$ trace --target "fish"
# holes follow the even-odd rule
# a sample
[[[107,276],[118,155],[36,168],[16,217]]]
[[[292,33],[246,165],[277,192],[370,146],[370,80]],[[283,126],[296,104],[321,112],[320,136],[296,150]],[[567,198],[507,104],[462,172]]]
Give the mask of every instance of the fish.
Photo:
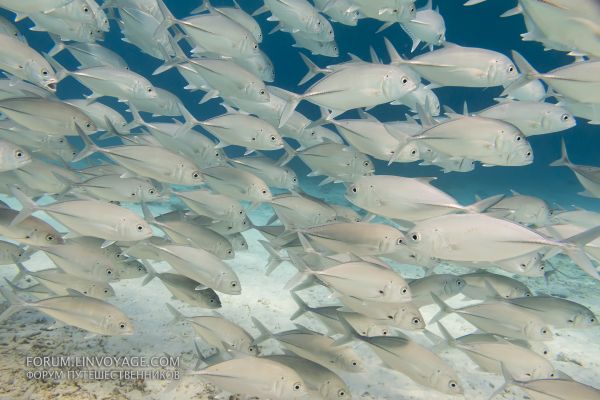
[[[305,398],[308,393],[306,387],[299,374],[293,369],[275,361],[263,358],[252,357],[227,360],[193,373],[210,382],[233,393],[240,393],[250,396],[257,396],[279,400],[288,399],[292,400]]]
[[[561,145],[561,158],[551,163],[550,166],[566,166],[573,172],[580,184],[586,189],[578,194],[587,197],[598,198],[600,195],[600,187],[598,186],[600,177],[600,171],[597,167],[573,164],[569,159],[566,146],[563,138]]]
[[[383,362],[389,368],[405,374],[411,379],[420,384],[434,389],[442,393],[458,395],[464,392],[456,373],[444,360],[426,348],[418,344],[404,335],[398,336],[385,336],[365,337],[354,330],[346,324],[346,335],[348,340],[357,339],[365,343]],[[408,358],[412,362],[405,362]]]
[[[597,72],[600,67],[600,62],[596,61],[588,61],[570,64],[545,73],[540,73],[533,68],[522,55],[513,50],[513,57],[522,73],[521,78],[510,85],[504,91],[513,90],[534,79],[540,79],[556,92],[566,97],[582,103],[600,103],[600,98],[597,89],[600,84]]]
[[[196,332],[203,340],[212,345],[225,354],[229,351],[235,351],[246,355],[257,357],[260,353],[259,348],[255,345],[253,337],[245,330],[239,326],[223,317],[219,316],[201,316],[187,317],[172,306],[167,303],[167,308],[174,318],[171,322],[173,324],[182,321],[186,321],[190,323]]]
[[[538,379],[553,379],[558,375],[553,366],[548,360],[525,347],[514,344],[505,339],[495,335],[485,334],[470,334],[454,339],[442,324],[438,323],[439,329],[449,346],[457,348],[464,352],[477,364],[483,369],[490,372],[501,373],[503,368],[510,372],[511,376],[523,381],[530,381]]]
[[[440,308],[440,311],[430,320],[430,325],[436,322],[448,313],[456,313],[473,325],[485,332],[493,334],[531,341],[547,341],[552,340],[553,334],[548,325],[540,318],[535,314],[522,307],[501,301],[482,303],[456,309],[449,306],[440,299],[433,293],[431,297]]]
[[[4,321],[13,314],[21,310],[29,308],[40,311],[66,324],[71,325],[95,334],[113,336],[128,336],[134,333],[133,325],[127,316],[117,308],[109,303],[92,297],[86,296],[76,291],[71,291],[69,295],[52,297],[32,303],[22,300],[7,288],[0,288],[2,295],[10,302],[10,306],[0,316],[0,321]]]
[[[518,127],[524,135],[529,136],[559,132],[570,129],[576,125],[576,120],[569,111],[558,105],[541,102],[509,101],[501,101],[500,103],[477,113],[477,115],[489,118],[499,119],[510,123]]]
[[[213,254],[205,250],[186,245],[169,244],[159,245],[149,243],[145,245],[148,246],[157,254],[153,258],[157,260],[165,261],[175,269],[180,274],[200,283],[197,287],[199,290],[210,288],[218,292],[233,295],[239,295],[241,292],[241,287],[239,279],[234,270]],[[137,244],[132,247],[144,246],[144,244]]]
[[[20,212],[9,208],[0,207],[0,234],[9,239],[14,240],[23,245],[34,245],[38,246],[57,245],[64,243],[62,235],[52,226],[43,220],[33,216],[29,216],[25,218],[17,224],[11,224]]]
[[[216,166],[202,170],[202,174],[208,186],[212,189],[222,194],[237,200],[244,200],[254,202],[266,202],[272,200],[272,193],[266,183],[257,176],[249,172],[226,166]]]
[[[170,272],[157,273],[149,262],[144,264],[148,274],[142,284],[144,285],[150,282],[153,278],[157,277],[173,295],[177,299],[192,306],[208,309],[216,309],[221,308],[222,304],[218,295],[215,291],[209,288],[201,290],[195,290],[201,284],[183,275]]]
[[[57,295],[69,295],[69,289],[75,290],[84,295],[100,299],[107,299],[116,295],[109,283],[100,281],[95,281],[68,274],[58,269],[49,269],[34,271],[29,271],[22,263],[18,262],[16,264],[19,269],[19,274],[23,276],[32,276],[44,286]]]
[[[11,35],[0,34],[0,47],[3,49],[0,52],[0,68],[19,78],[30,82],[52,93],[56,92],[58,80],[54,70],[48,61],[41,55],[26,44]]]
[[[510,304],[514,304],[522,307],[535,314],[548,323],[557,328],[586,328],[596,326],[599,321],[592,311],[584,306],[570,300],[544,295],[533,296],[514,298],[507,300]]]
[[[296,325],[297,329],[282,332],[275,334],[271,333],[257,318],[252,317],[252,321],[254,325],[260,332],[260,336],[254,339],[254,343],[258,344],[272,338],[276,340],[280,343],[288,350],[301,357],[312,361],[327,367],[332,367],[344,371],[358,373],[364,371],[363,363],[358,355],[351,347],[345,347],[335,346],[332,338],[310,330],[300,325]]]
[[[429,304],[434,304],[434,301],[429,294],[434,293],[440,298],[444,300],[463,292],[467,284],[465,280],[460,276],[449,274],[434,274],[408,282],[412,296],[411,300],[418,308]]]
[[[532,230],[513,222],[492,217],[482,214],[450,214],[439,217],[429,219],[418,224],[407,234],[406,244],[410,247],[435,257],[448,260],[474,262],[493,262],[505,259],[514,258],[539,251],[545,248],[551,248],[555,251],[563,251],[572,258],[577,265],[593,277],[597,275],[595,268],[590,267],[589,259],[583,252],[582,246],[597,238],[598,228],[594,228],[561,241],[549,239]]]
[[[528,297],[533,295],[529,288],[523,283],[517,280],[504,275],[495,274],[485,271],[480,271],[462,275],[461,277],[465,283],[462,293],[469,298],[484,300],[493,298],[497,296],[504,299],[518,298],[527,296]]]
[[[435,46],[443,45],[446,40],[445,36],[446,28],[444,19],[437,9],[433,11],[432,2],[433,1],[429,0],[423,8],[418,10],[413,18],[407,21],[401,23],[401,27],[409,36],[413,42],[411,52],[415,51],[421,43],[425,43],[429,48],[431,52]]]
[[[431,218],[438,216],[456,213],[477,213],[485,210],[501,200],[502,196],[494,196],[475,203],[470,206],[463,206],[449,195],[430,184],[433,178],[407,178],[390,175],[374,175],[361,177],[348,186],[345,196],[351,203],[371,213],[394,219],[414,222]]]
[[[0,172],[11,171],[24,167],[32,162],[32,157],[29,152],[17,145],[5,140],[0,139]]]

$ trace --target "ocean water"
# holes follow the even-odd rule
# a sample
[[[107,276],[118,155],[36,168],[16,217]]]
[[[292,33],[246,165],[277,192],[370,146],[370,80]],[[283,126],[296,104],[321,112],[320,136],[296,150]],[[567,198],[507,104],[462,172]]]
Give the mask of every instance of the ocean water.
[[[209,315],[210,311],[191,307],[174,300],[158,278],[142,287],[142,278],[121,281],[114,284],[116,295],[111,301],[132,318],[136,333],[127,337],[92,336],[76,327],[52,326],[52,319],[34,311],[22,311],[0,324],[0,399],[212,399],[221,390],[192,374],[197,360],[193,344],[193,331],[189,324],[171,324],[172,317],[164,305],[170,302],[186,315]],[[535,157],[533,164],[522,167],[478,167],[469,173],[442,173],[438,167],[376,161],[376,173],[414,177],[436,177],[434,184],[464,204],[474,203],[475,198],[517,192],[542,198],[554,207],[568,209],[581,208],[600,212],[600,200],[577,195],[583,189],[569,168],[548,166],[560,157],[560,139],[565,138],[571,160],[578,164],[599,166],[600,128],[578,118],[577,126],[561,133],[529,137]],[[258,242],[264,239],[255,229],[243,232],[250,248],[227,262],[239,276],[242,287],[241,296],[220,295],[222,306],[218,313],[257,336],[251,317],[259,318],[273,332],[295,328],[289,318],[297,309],[284,285],[297,271],[290,263],[285,262],[271,275],[265,276],[268,254]],[[519,36],[525,30],[522,17],[500,18],[500,14],[513,6],[513,2],[490,0],[475,7],[464,7],[461,1],[433,1],[446,20],[447,41],[466,46],[488,48],[510,56],[510,50],[518,50],[538,71],[547,71],[572,62],[572,58],[558,51],[545,51],[538,42],[523,42]],[[26,357],[62,355],[159,356],[166,354],[180,358],[181,380],[142,379],[38,379],[27,376]],[[416,383],[404,375],[386,368],[365,344],[353,343],[367,369],[361,374],[338,372],[349,387],[353,398],[392,400],[453,398]],[[551,364],[579,382],[599,387],[600,377],[600,328],[556,330],[554,340],[546,343]],[[121,40],[122,36],[115,22],[111,20],[111,29],[102,43],[123,57],[132,70],[150,79],[153,84],[177,95],[196,118],[203,120],[223,113],[219,98],[198,106],[203,93],[184,90],[185,82],[175,69],[154,77],[151,73],[162,63]],[[410,57],[411,40],[397,24],[380,33],[376,33],[382,22],[363,18],[355,28],[333,23],[340,58],[308,55],[320,67],[347,61],[349,52],[368,60],[370,45],[384,61],[388,61],[383,37],[391,39],[400,54]],[[516,277],[534,292],[558,295],[583,304],[598,315],[600,311],[599,284],[580,270],[564,256],[550,260],[563,273],[552,275],[549,279]],[[265,35],[260,47],[271,59],[275,68],[275,85],[299,94],[310,85],[297,86],[307,70],[299,55],[300,49],[292,47],[293,41],[288,33],[267,34],[275,24],[266,20],[268,13],[256,17]],[[501,376],[485,372],[457,349],[435,350],[457,373],[465,390],[464,399],[486,399],[505,382]],[[441,104],[460,111],[466,101],[470,111],[479,111],[494,104],[502,89],[435,88]],[[302,190],[329,203],[348,206],[344,184],[318,185],[323,177],[306,177],[310,170],[296,157],[289,164],[298,174]],[[40,52],[47,52],[53,45],[46,32],[30,32],[31,21],[25,20],[16,24],[32,47]],[[336,300],[322,287],[302,291],[302,296],[311,306],[336,304]],[[69,77],[59,85],[58,95],[61,99],[80,98],[90,91]],[[402,120],[407,108],[386,105],[369,111],[382,121]],[[176,17],[183,18],[199,5],[199,1],[163,0]],[[457,336],[473,332],[474,327],[453,314],[444,319],[444,325]],[[264,225],[274,213],[268,205],[264,204],[247,212],[254,225]],[[50,268],[54,264],[39,251],[25,264],[32,270]],[[406,279],[424,276],[423,270],[414,266],[391,264]],[[311,119],[318,119],[320,114],[316,106],[303,101],[297,109]],[[150,204],[152,214],[157,215],[173,210],[173,203]],[[126,105],[105,97],[102,102],[118,110],[130,120]],[[239,0],[241,7],[250,13],[262,5],[260,0]],[[421,333],[407,332],[411,339],[431,349],[433,344]],[[305,316],[297,321],[309,328],[323,331],[318,321]],[[74,69],[77,64],[64,52],[56,58],[68,69]],[[0,277],[12,279],[18,270],[13,266],[1,266]],[[435,272],[468,273],[469,269],[444,265]],[[420,311],[427,322],[437,311],[436,306],[426,306]],[[515,390],[496,397],[507,399],[524,399],[523,393]],[[229,158],[243,155],[243,149],[232,146],[225,149]],[[21,206],[12,196],[2,195],[1,199],[17,210]],[[448,302],[453,306],[471,304],[459,295]],[[64,232],[65,228],[40,212],[39,216]],[[211,0],[214,6],[232,6],[230,0]],[[171,268],[162,261],[153,265],[161,273]],[[263,344],[265,352],[276,351],[276,345],[270,341]],[[115,138],[102,142],[102,147],[119,142]],[[0,10],[0,15],[10,19],[14,14]],[[141,214],[139,205],[124,204]],[[157,117],[156,121],[171,121],[170,117]],[[52,202],[48,195],[39,202]],[[495,273],[509,274],[494,268]],[[81,146],[77,138],[72,142]]]

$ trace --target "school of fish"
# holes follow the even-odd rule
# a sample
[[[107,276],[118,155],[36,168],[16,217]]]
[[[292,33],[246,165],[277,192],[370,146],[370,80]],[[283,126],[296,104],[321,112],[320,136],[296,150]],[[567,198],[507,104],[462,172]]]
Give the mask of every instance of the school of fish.
[[[14,279],[2,281],[0,291],[7,303],[0,315],[2,325],[27,308],[94,335],[137,335],[134,320],[118,307],[112,282],[137,278],[143,286],[156,278],[175,299],[159,311],[193,327],[198,363],[187,371],[186,378],[214,385],[219,393],[277,400],[357,398],[341,375],[371,373],[356,346],[367,349],[383,366],[429,389],[433,399],[442,394],[474,399],[459,377],[460,365],[453,365],[438,354],[442,345],[463,353],[483,370],[504,377],[506,384],[487,393],[494,398],[515,387],[532,399],[600,399],[600,389],[575,381],[553,365],[542,342],[553,340],[555,330],[598,329],[598,319],[589,308],[568,299],[530,290],[518,277],[551,279],[550,258],[567,257],[595,282],[600,280],[600,214],[587,210],[553,209],[544,199],[517,193],[479,198],[466,206],[435,186],[432,177],[411,178],[385,173],[392,163],[435,165],[444,173],[468,173],[476,168],[530,165],[535,157],[528,137],[565,131],[580,123],[600,124],[600,3],[594,0],[522,0],[502,17],[523,16],[526,30],[521,38],[573,56],[573,63],[540,73],[524,56],[447,42],[444,17],[428,0],[267,0],[256,10],[229,0],[218,6],[204,0],[186,17],[177,18],[162,0],[0,0],[0,7],[16,21],[0,16],[0,157],[0,192],[11,205],[0,203],[0,263],[14,270]],[[250,229],[261,233],[267,276],[283,263],[296,268],[285,288],[299,309],[289,317],[297,328],[275,332],[254,316],[252,328],[218,315],[222,296],[244,296],[245,285],[229,262],[250,247],[243,234]],[[153,75],[177,72],[189,91],[201,93],[196,104],[188,104],[129,67],[123,57],[100,43],[110,30],[119,32],[134,51],[162,62]],[[365,18],[379,20],[382,26],[372,40],[386,45],[385,61],[372,49],[369,61],[342,52],[335,39],[336,24],[355,26]],[[277,86],[277,73],[261,43],[291,34],[299,57],[289,63],[304,63],[308,71],[294,92]],[[434,90],[441,87],[504,88],[494,106],[474,112],[465,106],[460,114],[441,104]],[[337,205],[305,193],[292,166],[301,161],[323,185],[344,185],[346,203]],[[573,164],[563,139],[560,159],[550,165],[569,168],[583,187],[581,195],[600,199],[600,167]],[[49,50],[28,42],[16,22],[31,19],[32,30],[46,32],[54,44]],[[384,122],[369,113],[370,108],[388,104],[400,107],[406,118]],[[410,57],[397,52],[401,38],[386,37],[386,29],[397,23],[412,40]],[[476,328],[469,334],[450,332],[441,320],[453,313]],[[304,291],[317,285],[328,289],[335,304],[319,304]],[[251,221],[255,208],[269,206],[273,217],[262,227]],[[321,109],[321,117],[313,121],[297,109],[305,101]],[[41,251],[56,267],[41,270],[28,262]],[[207,102],[222,109],[222,114],[203,120],[197,117]],[[423,268],[424,277],[409,280],[403,268],[406,264]],[[309,55],[343,58],[341,63],[319,66]],[[64,98],[64,82],[82,88],[77,98]],[[183,303],[204,310],[190,317],[177,308]],[[426,322],[420,308],[433,305],[439,312]],[[314,331],[298,323],[303,319],[317,321],[323,329]],[[472,301],[456,308],[447,301],[458,295]],[[105,99],[126,103],[129,114],[125,115]],[[227,150],[243,147],[243,156],[228,157]],[[162,273],[154,265],[165,261],[172,269]],[[167,204],[172,211],[158,215],[158,206]],[[269,341],[278,350],[266,352],[263,343]],[[465,5],[474,7],[486,0],[468,0]],[[75,60],[79,66],[67,69],[65,60]],[[446,266],[471,271],[453,274]]]

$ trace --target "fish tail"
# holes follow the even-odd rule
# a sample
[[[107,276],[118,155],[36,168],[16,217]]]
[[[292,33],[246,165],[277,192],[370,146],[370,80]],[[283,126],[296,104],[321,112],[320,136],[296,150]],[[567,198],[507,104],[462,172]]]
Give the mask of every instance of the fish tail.
[[[278,128],[282,128],[293,114],[298,105],[304,97],[301,95],[294,93],[288,92],[289,98],[285,106],[281,115]]]
[[[299,308],[298,309],[290,318],[292,321],[303,315],[307,312],[311,310],[310,309],[306,303],[295,293],[291,291],[291,296]]]
[[[202,4],[193,10],[192,9],[191,14],[197,14],[201,13],[205,11],[213,12],[213,8],[209,0],[202,0]]]
[[[49,33],[50,37],[52,40],[54,44],[54,46],[49,50],[48,55],[48,56],[53,57],[57,54],[64,50],[66,47],[65,43],[61,41],[59,37],[55,34]]]
[[[178,137],[182,134],[188,131],[198,125],[202,125],[202,122],[196,119],[191,113],[188,109],[181,104],[178,105],[178,106],[183,117],[185,122],[174,132],[173,136]]]
[[[269,242],[263,240],[259,240],[259,242],[265,249],[269,253],[269,257],[268,262],[265,268],[266,270],[266,275],[269,276],[281,263],[285,261],[285,259],[279,255],[279,254],[273,247]]]
[[[569,159],[565,142],[563,137],[561,141],[561,158],[551,163],[550,166],[568,166],[572,165],[572,164]]]
[[[102,151],[83,131],[78,125],[79,124],[75,123],[75,127],[79,136],[83,142],[84,148],[73,158],[72,162],[77,162],[82,160],[97,152]]]
[[[344,314],[347,313],[338,310],[337,314],[338,320],[342,326],[343,330],[343,336],[339,338],[332,343],[332,346],[336,347],[343,346],[355,339],[361,339],[364,337],[355,330],[350,324],[347,320]]]
[[[174,318],[168,323],[172,325],[182,321],[186,319],[186,317],[180,312],[171,305],[168,303],[166,303],[166,306],[169,311],[173,316]]]
[[[563,250],[571,259],[576,264],[585,272],[596,280],[600,280],[600,275],[584,250],[584,246],[594,240],[600,237],[600,226],[595,227],[561,241]]]
[[[533,80],[537,79],[539,72],[535,70],[531,64],[519,53],[513,50],[512,54],[514,61],[518,68],[521,73],[518,79],[507,85],[501,95],[502,96],[507,96],[511,92],[520,88],[528,83]]]
[[[400,65],[405,64],[408,62],[406,60],[401,57],[394,46],[388,38],[384,38],[385,45],[390,58],[390,64],[395,65]]]
[[[478,201],[469,206],[465,207],[465,211],[469,213],[481,213],[498,203],[498,202],[504,198],[503,194],[492,196],[482,200],[478,200]]]
[[[319,67],[305,55],[303,53],[299,53],[301,58],[307,67],[308,71],[298,84],[299,86],[306,83],[318,75],[326,72]]]
[[[296,155],[297,151],[293,148],[284,140],[283,143],[283,148],[285,152],[285,154],[275,163],[279,166],[282,167],[289,163]]]
[[[263,323],[256,318],[255,317],[251,317],[251,319],[255,328],[259,330],[260,334],[255,340],[254,338],[253,344],[258,344],[263,342],[269,339],[274,337],[273,333],[269,331],[269,329],[265,327]]]
[[[146,285],[156,277],[158,277],[158,275],[156,271],[149,261],[147,260],[141,260],[141,261],[147,272],[147,276],[145,278],[142,283],[142,287]]]
[[[263,5],[252,13],[251,16],[254,17],[261,14],[268,12],[269,12],[269,8],[265,5]]]
[[[4,311],[0,315],[0,322],[5,320],[15,313],[28,306],[28,303],[18,297],[11,289],[4,287],[0,287],[0,292],[5,299],[9,302],[9,307]],[[5,281],[10,285],[10,283],[5,277]]]
[[[470,6],[479,4],[484,2],[487,0],[468,0],[462,5],[466,6]]]
[[[15,260],[15,264],[17,267],[19,272],[18,273],[12,280],[13,281],[8,283],[12,286],[14,286],[12,284],[19,281],[20,280],[29,274],[30,271],[26,269],[26,268],[22,263]]]
[[[57,82],[60,82],[70,74],[70,72],[64,68],[64,67],[48,54],[43,53],[43,55],[52,67],[56,72],[56,78]]]
[[[433,300],[438,306],[441,310],[436,314],[434,316],[429,323],[430,324],[436,323],[437,322],[447,314],[454,312],[453,308],[449,306],[434,293],[430,293],[430,294]]]
[[[517,383],[508,370],[503,362],[501,362],[501,366],[502,374],[505,380],[505,383],[492,394],[489,398],[489,400],[491,400],[495,398],[498,394],[502,393],[510,386]]]
[[[437,324],[441,334],[444,339],[450,346],[454,346],[456,345],[456,341],[454,338],[440,321]]]
[[[30,216],[36,211],[40,210],[40,207],[31,199],[27,195],[17,188],[16,186],[11,187],[11,191],[13,195],[21,204],[23,208],[21,210],[10,223],[10,226],[14,226],[18,224]]]

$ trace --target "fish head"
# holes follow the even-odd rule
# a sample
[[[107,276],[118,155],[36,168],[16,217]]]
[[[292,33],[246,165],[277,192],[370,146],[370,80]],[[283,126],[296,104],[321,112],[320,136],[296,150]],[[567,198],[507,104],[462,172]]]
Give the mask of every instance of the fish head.
[[[142,277],[147,275],[147,271],[143,264],[139,260],[132,258],[127,259],[118,261],[115,265],[115,269],[117,270],[120,277],[124,279],[132,279]]]
[[[116,336],[128,336],[134,334],[134,329],[133,325],[127,316],[123,313],[117,311],[113,314],[107,314],[102,320],[101,325],[105,333],[109,335]]]
[[[219,248],[216,252],[217,254],[218,252],[218,257],[223,260],[230,260],[234,258],[235,257],[235,253],[233,248],[230,244]]]
[[[183,162],[178,164],[177,169],[176,175],[181,183],[192,186],[200,185],[204,180],[203,176],[200,170],[197,169],[194,164],[190,163],[185,163]]]
[[[39,63],[33,60],[31,60],[24,64],[24,71],[26,76],[28,80],[43,88],[44,88],[52,93],[56,92],[58,82],[54,71],[50,65],[44,59],[44,62]]]
[[[251,99],[261,103],[268,103],[270,100],[270,95],[266,88],[264,82],[260,81],[261,82],[253,81],[246,86],[245,91],[247,96]]]
[[[6,143],[9,145],[3,145],[2,154],[3,152],[3,163],[7,167],[13,169],[17,169],[26,165],[32,162],[32,157],[30,153],[25,149],[15,145],[10,144]]]
[[[585,328],[594,326],[598,325],[598,319],[594,314],[590,312],[591,313],[581,313],[569,319],[573,326],[579,328]]]
[[[115,292],[113,288],[107,283],[101,282],[97,282],[92,284],[87,288],[87,292],[82,292],[83,294],[91,296],[96,298],[103,299],[107,299],[115,296]]]
[[[525,333],[527,337],[534,341],[547,341],[552,340],[553,334],[550,328],[546,325],[537,321],[531,321],[526,324],[524,329],[524,333]]]
[[[133,97],[139,99],[144,100],[151,99],[155,99],[158,97],[156,89],[150,82],[143,78],[141,79],[136,79],[133,83],[131,88],[133,93],[132,92]]]
[[[436,370],[430,378],[433,387],[440,391],[440,392],[445,393],[452,395],[461,395],[465,392],[457,376],[453,372],[449,371],[443,372],[445,371]]]
[[[519,74],[518,71],[514,64],[509,58],[505,56],[501,56],[493,59],[490,62],[490,66],[488,72],[488,83],[491,85],[507,85],[519,78]]]
[[[268,186],[261,184],[257,184],[253,183],[249,189],[249,195],[255,200],[259,202],[264,202],[271,201],[273,196]]]
[[[467,284],[463,278],[456,276],[458,277],[453,277],[447,281],[445,285],[444,286],[444,293],[450,297],[455,295],[461,292],[465,288]]]
[[[198,296],[204,304],[205,307],[209,309],[216,309],[221,308],[221,304],[220,299],[216,292],[211,289],[206,289],[202,290],[197,290],[194,292],[196,296]]]
[[[411,303],[404,303],[400,304],[395,312],[392,316],[388,315],[388,319],[394,320],[394,325],[402,329],[413,330],[420,330],[424,329],[426,325],[424,320],[418,308]]]
[[[425,221],[421,224],[418,224],[409,231],[406,236],[406,245],[423,254],[433,254],[434,250],[437,249],[442,248],[446,242],[443,227],[439,226],[432,226]]]
[[[403,71],[399,69],[390,70],[385,73],[382,78],[382,85],[381,87],[382,91],[387,98],[394,99],[399,99],[416,90],[418,83],[411,77]]]
[[[357,154],[357,156],[353,158],[352,165],[353,175],[357,176],[361,176],[370,175],[375,172],[375,168],[374,164],[366,155],[362,154]]]
[[[228,272],[223,271],[215,277],[215,288],[219,288],[219,291],[228,294],[233,295],[237,295],[241,294],[241,285],[237,276]]]
[[[365,371],[363,363],[351,349],[352,348],[346,347],[348,348],[341,349],[339,355],[336,360],[336,364],[340,365],[341,369],[357,373]]]
[[[346,385],[340,380],[328,379],[322,383],[322,385],[318,388],[318,392],[323,399],[328,400],[347,400],[351,399],[351,395],[350,391]]]
[[[120,222],[117,227],[117,231],[125,238],[124,240],[132,241],[148,239],[153,235],[152,230],[150,226],[147,222],[140,218],[123,218]]]
[[[275,380],[273,391],[277,396],[277,398],[294,400],[297,399],[307,399],[309,395],[309,390],[304,383],[300,377],[295,373],[287,375],[281,376],[281,378]]]
[[[393,154],[395,161],[404,162],[412,162],[416,161],[420,159],[420,155],[419,146],[415,143],[408,143],[399,150],[398,154]]]
[[[566,110],[561,107],[555,107],[555,109],[550,111],[543,117],[542,122],[542,127],[546,130],[550,132],[566,130],[571,128],[576,125],[576,120],[572,114]]]

